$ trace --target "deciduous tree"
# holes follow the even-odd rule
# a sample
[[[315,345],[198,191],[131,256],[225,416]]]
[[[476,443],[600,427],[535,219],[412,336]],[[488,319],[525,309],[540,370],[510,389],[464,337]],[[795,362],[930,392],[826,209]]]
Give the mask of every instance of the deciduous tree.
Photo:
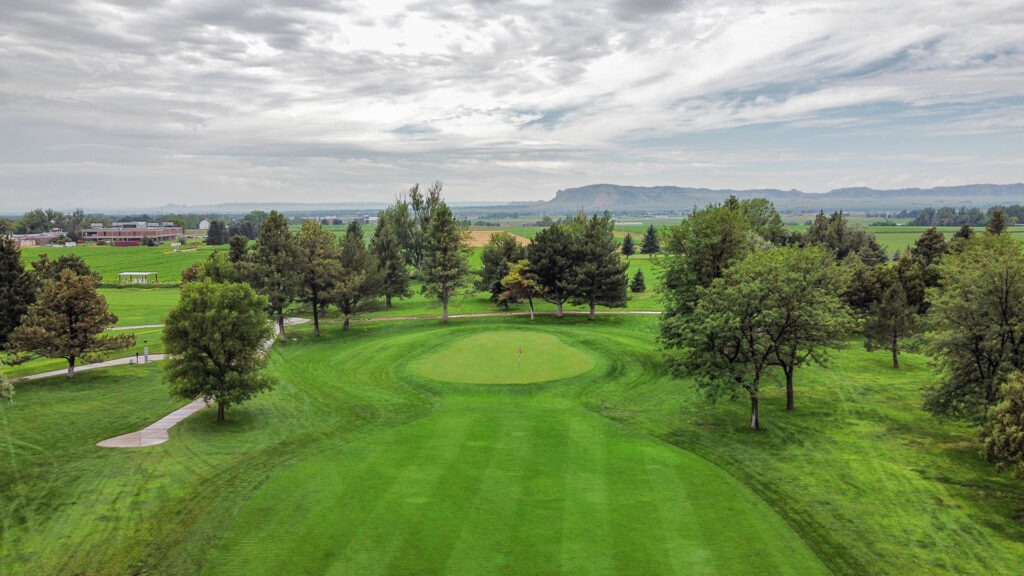
[[[1011,373],[1001,387],[1000,402],[988,410],[980,434],[982,445],[981,453],[989,461],[995,463],[999,470],[1012,470],[1017,477],[1024,478],[1024,375],[1020,371]]]
[[[72,378],[77,360],[81,358],[88,360],[99,357],[106,352],[127,348],[134,344],[134,334],[125,334],[100,336],[111,326],[117,322],[117,316],[109,312],[105,298],[96,292],[97,281],[91,276],[79,276],[71,269],[62,270],[59,280],[46,280],[37,301],[31,305],[21,323],[10,335],[10,345],[15,351],[52,358],[62,358],[68,361],[67,378]]]
[[[892,356],[893,368],[899,368],[898,358],[900,350],[900,342],[905,338],[913,334],[917,315],[917,307],[908,302],[902,283],[897,278],[893,278],[880,301],[872,305],[864,324],[865,347],[868,351],[883,350],[891,351]]]
[[[525,299],[528,303],[530,310],[530,317],[532,321],[535,317],[533,299],[543,294],[543,289],[530,268],[529,260],[523,259],[512,264],[508,274],[501,280],[504,290],[499,297],[503,300],[520,301]]]
[[[928,314],[930,320],[929,347],[939,369],[939,382],[926,392],[925,408],[935,413],[965,417],[980,421],[984,416],[986,409],[999,401],[999,387],[1011,371],[1024,369],[1024,255],[1021,244],[1008,235],[983,234],[970,241],[962,252],[945,256],[939,266],[941,279],[939,288],[929,292],[930,308]]]
[[[526,248],[519,244],[515,236],[506,232],[493,233],[488,242],[484,247],[481,254],[481,259],[483,266],[479,274],[480,278],[476,283],[477,291],[490,291],[492,301],[498,302],[504,290],[501,280],[508,274],[511,264],[526,258]],[[507,299],[502,302],[508,303]]]
[[[268,305],[267,299],[255,293],[248,285],[235,283],[220,284],[204,281],[183,286],[179,303],[171,311],[164,326],[164,341],[169,357],[165,365],[165,377],[174,396],[189,400],[199,397],[218,406],[217,421],[223,421],[227,407],[239,404],[274,385],[274,379],[261,371],[266,362],[265,351],[273,337],[273,329],[266,319],[264,311]]]

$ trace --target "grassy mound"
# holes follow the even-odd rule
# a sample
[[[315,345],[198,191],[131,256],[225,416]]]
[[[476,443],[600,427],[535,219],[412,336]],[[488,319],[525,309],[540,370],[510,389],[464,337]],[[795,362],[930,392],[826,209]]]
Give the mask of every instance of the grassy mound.
[[[496,331],[473,331],[446,345],[437,346],[429,343],[421,350],[424,355],[409,364],[411,374],[441,382],[480,384],[523,384],[544,382],[572,377],[592,369],[596,362],[591,354],[548,333],[522,330],[500,330]]]

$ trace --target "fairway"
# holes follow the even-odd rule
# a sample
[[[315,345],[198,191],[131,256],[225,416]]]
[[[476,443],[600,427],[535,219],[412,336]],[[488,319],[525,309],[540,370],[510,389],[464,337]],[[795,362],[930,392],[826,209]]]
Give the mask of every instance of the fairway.
[[[450,344],[429,345],[422,356],[410,364],[411,373],[441,382],[485,384],[522,384],[543,382],[571,377],[594,368],[595,360],[589,353],[550,334],[523,330],[513,331],[503,330],[476,333],[462,336]]]

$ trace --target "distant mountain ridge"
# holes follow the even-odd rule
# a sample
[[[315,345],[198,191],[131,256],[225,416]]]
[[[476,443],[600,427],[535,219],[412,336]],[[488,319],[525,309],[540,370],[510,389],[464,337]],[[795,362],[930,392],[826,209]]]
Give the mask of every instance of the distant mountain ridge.
[[[1024,183],[1006,185],[980,184],[923,189],[915,188],[884,190],[861,187],[836,189],[826,193],[806,193],[796,190],[760,189],[737,190],[662,186],[649,187],[597,184],[557,191],[555,198],[549,201],[532,204],[531,208],[558,213],[580,209],[585,211],[606,210],[614,212],[651,212],[662,211],[683,212],[727,199],[731,194],[741,199],[763,197],[772,201],[779,210],[897,210],[927,207],[954,206],[970,206],[987,207],[998,204],[1024,203]]]

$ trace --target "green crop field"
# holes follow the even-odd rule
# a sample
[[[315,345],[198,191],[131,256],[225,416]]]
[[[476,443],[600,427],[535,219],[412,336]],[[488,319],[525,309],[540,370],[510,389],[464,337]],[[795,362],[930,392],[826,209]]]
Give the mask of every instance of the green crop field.
[[[797,371],[797,411],[786,414],[782,395],[773,389],[762,402],[763,433],[745,431],[745,402],[705,403],[689,382],[668,378],[654,341],[658,323],[651,317],[605,316],[591,323],[581,318],[494,318],[456,321],[446,327],[434,321],[363,323],[346,332],[332,325],[316,340],[308,324],[291,329],[294,341],[273,348],[271,370],[282,379],[276,389],[228,412],[228,421],[218,426],[210,409],[172,429],[169,443],[141,450],[103,450],[92,443],[151,423],[177,404],[169,402],[156,365],[129,366],[22,384],[14,404],[0,406],[0,514],[0,574],[540,574],[1016,574],[1024,547],[1024,530],[1015,516],[1024,504],[1020,482],[998,475],[976,456],[970,428],[928,417],[919,408],[921,387],[930,377],[924,358],[907,353],[900,371],[887,368],[887,358],[852,348],[840,353],[831,367]],[[519,354],[535,376],[509,379],[497,364]],[[533,352],[537,345],[551,350],[548,358]]]

